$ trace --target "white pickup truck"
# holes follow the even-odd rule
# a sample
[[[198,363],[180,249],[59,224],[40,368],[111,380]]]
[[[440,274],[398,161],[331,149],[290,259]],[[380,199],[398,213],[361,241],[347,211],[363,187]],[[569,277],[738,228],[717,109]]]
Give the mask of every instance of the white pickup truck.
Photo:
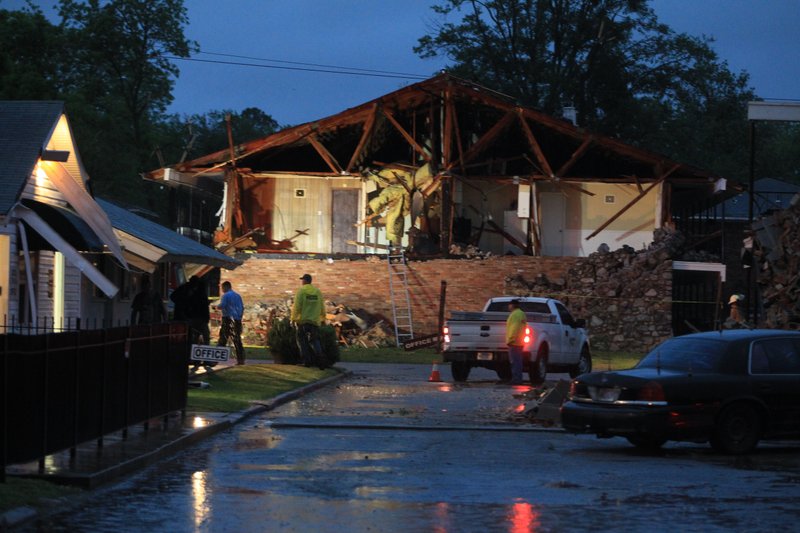
[[[509,302],[515,299],[519,300],[521,309],[526,313],[528,330],[525,336],[530,340],[525,344],[523,364],[532,384],[538,384],[544,381],[547,371],[568,371],[571,377],[591,371],[591,353],[584,320],[575,320],[563,304],[556,300],[547,298],[503,296],[489,299],[481,312],[453,311],[444,326],[443,361],[450,362],[453,379],[458,382],[466,381],[472,367],[494,368],[501,380],[510,380],[511,372],[505,336]]]

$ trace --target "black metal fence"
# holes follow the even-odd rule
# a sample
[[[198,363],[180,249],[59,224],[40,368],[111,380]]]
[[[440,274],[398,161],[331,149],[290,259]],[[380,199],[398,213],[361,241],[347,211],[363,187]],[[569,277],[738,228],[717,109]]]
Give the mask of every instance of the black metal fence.
[[[70,449],[73,454],[78,444],[96,439],[101,447],[103,436],[158,417],[186,409],[189,355],[187,323],[171,323],[39,334],[11,333],[0,335],[0,470],[0,479],[5,479],[5,465],[39,460],[42,467],[45,456]]]
[[[84,330],[91,330],[104,329],[117,327],[126,327],[130,325],[130,320],[122,320],[112,321],[98,318],[86,319],[71,317],[64,317],[58,320],[53,317],[38,317],[29,321],[22,321],[13,315],[11,316],[3,316],[0,325],[0,335],[8,333],[16,333],[29,335]]]

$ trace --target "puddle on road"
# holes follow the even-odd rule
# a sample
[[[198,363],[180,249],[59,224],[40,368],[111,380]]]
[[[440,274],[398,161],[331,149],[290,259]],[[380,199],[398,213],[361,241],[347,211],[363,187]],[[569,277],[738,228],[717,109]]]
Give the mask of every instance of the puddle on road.
[[[392,467],[366,463],[396,459],[401,459],[405,457],[406,453],[389,453],[354,451],[348,451],[321,455],[291,464],[241,464],[238,469],[250,471],[300,471],[304,472],[317,471],[384,472],[394,471]]]

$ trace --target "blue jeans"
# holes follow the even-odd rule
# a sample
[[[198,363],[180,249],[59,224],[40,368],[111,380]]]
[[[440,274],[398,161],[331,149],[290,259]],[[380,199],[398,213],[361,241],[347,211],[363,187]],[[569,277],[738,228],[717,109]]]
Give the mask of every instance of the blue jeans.
[[[523,347],[521,346],[508,345],[508,353],[511,366],[512,376],[512,382],[523,382]]]

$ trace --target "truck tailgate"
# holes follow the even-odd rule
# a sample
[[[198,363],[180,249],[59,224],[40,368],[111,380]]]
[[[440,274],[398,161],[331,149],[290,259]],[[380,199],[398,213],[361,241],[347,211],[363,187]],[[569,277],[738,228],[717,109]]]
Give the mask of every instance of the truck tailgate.
[[[473,321],[466,320],[462,321],[448,322],[450,339],[447,351],[485,351],[489,352],[506,350],[505,334],[506,326],[505,322]]]

